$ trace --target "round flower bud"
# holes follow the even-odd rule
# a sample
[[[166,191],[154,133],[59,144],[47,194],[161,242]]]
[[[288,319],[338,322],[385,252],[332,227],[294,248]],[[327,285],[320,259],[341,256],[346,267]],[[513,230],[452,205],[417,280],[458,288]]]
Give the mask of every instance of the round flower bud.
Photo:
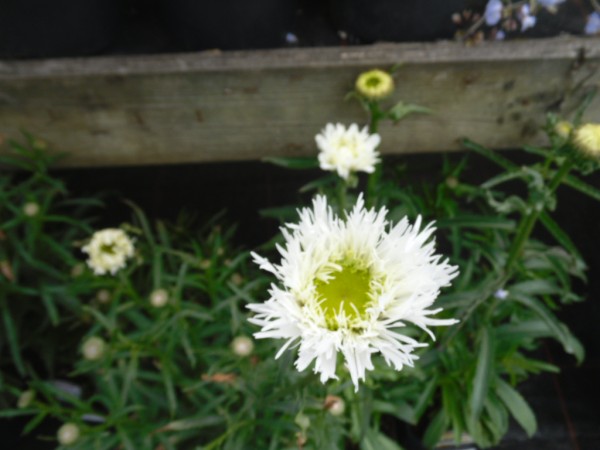
[[[34,202],[28,202],[24,204],[22,209],[24,214],[29,217],[33,217],[37,215],[39,213],[40,209],[38,203]]]
[[[236,272],[231,277],[231,281],[234,285],[239,286],[243,283],[243,279],[242,275]]]
[[[337,396],[329,395],[325,398],[324,407],[328,412],[334,416],[340,416],[344,413],[345,409],[345,403],[343,399]]]
[[[249,356],[253,352],[254,346],[252,339],[246,336],[238,336],[232,341],[231,346],[233,353],[239,356],[244,357]]]
[[[566,121],[561,121],[557,123],[556,124],[554,128],[554,129],[557,135],[561,137],[562,138],[567,139],[570,135],[573,129],[573,125],[570,122]]]
[[[96,294],[96,298],[100,304],[106,304],[110,302],[111,298],[111,294],[109,290],[105,289],[100,289]]]
[[[295,423],[303,430],[307,430],[310,426],[311,422],[309,417],[301,412],[300,412],[296,415],[295,419]]]
[[[211,265],[211,261],[208,259],[203,259],[200,263],[200,267],[204,270],[205,270],[209,269]]]
[[[93,361],[100,359],[103,355],[105,351],[106,345],[105,341],[101,338],[93,336],[87,339],[84,343],[82,347],[82,352],[85,359]]]
[[[17,402],[17,408],[22,409],[26,408],[30,406],[35,397],[35,392],[32,390],[24,390],[20,395]]]
[[[157,308],[161,308],[165,306],[168,302],[169,298],[168,292],[164,289],[158,289],[153,291],[150,295],[150,302],[153,307]]]
[[[596,159],[600,159],[600,124],[595,124],[590,123],[583,125],[576,129],[574,135],[574,143],[584,156]]]
[[[69,422],[64,424],[59,428],[57,432],[57,436],[58,442],[62,445],[68,446],[74,444],[78,440],[80,433],[78,426],[73,423]]]
[[[80,276],[84,273],[85,267],[83,264],[79,263],[77,264],[75,264],[71,269],[71,276],[74,278],[76,278]]]
[[[394,83],[393,79],[389,73],[378,69],[376,69],[361,73],[356,81],[355,87],[358,93],[367,98],[367,99],[376,100],[386,97],[392,93],[394,89]]]

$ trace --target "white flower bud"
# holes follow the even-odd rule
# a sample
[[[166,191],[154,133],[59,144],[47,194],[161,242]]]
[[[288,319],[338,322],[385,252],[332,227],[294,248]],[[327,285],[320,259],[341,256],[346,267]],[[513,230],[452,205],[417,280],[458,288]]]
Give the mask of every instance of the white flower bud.
[[[254,346],[252,339],[246,336],[238,336],[232,341],[231,346],[233,352],[237,355],[243,357],[249,356],[253,352]]]
[[[84,343],[82,347],[82,352],[85,359],[90,360],[97,360],[101,358],[104,354],[106,346],[105,341],[101,338],[93,336],[87,339]]]
[[[80,433],[78,426],[73,423],[69,422],[64,424],[59,428],[57,432],[57,436],[58,442],[62,445],[68,446],[74,444],[78,440]]]
[[[35,202],[28,202],[24,204],[22,209],[24,214],[29,217],[33,217],[37,215],[38,214],[40,209],[39,205]]]
[[[334,416],[342,416],[345,411],[345,403],[343,399],[337,396],[332,395],[328,395],[325,400],[324,407],[328,412]]]
[[[300,412],[296,415],[295,419],[295,423],[304,431],[307,430],[310,426],[310,422],[311,424],[310,418],[301,412]]]
[[[158,289],[153,291],[150,295],[150,302],[154,308],[161,308],[165,306],[168,302],[169,298],[168,292],[164,289]]]

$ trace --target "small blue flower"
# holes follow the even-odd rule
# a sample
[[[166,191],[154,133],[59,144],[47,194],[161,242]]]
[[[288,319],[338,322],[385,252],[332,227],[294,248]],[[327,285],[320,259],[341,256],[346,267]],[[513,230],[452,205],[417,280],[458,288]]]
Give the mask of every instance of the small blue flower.
[[[600,33],[600,14],[596,11],[588,16],[584,31],[585,34],[590,35],[595,35]]]
[[[489,0],[486,6],[484,14],[486,24],[489,26],[493,26],[497,24],[502,19],[503,4],[501,0]]]
[[[535,16],[531,14],[530,8],[528,4],[526,4],[521,7],[520,11],[521,21],[521,32],[523,32],[530,28],[533,28],[535,25],[537,20]]]

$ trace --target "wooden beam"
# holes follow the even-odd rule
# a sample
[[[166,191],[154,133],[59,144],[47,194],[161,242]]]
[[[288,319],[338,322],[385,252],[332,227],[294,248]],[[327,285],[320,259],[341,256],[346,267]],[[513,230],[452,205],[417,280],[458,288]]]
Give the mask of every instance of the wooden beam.
[[[0,134],[15,137],[22,128],[49,142],[52,148],[72,154],[62,165],[68,166],[132,165],[257,159],[266,156],[315,155],[314,135],[328,122],[365,123],[365,115],[355,102],[343,101],[359,72],[375,67],[388,68],[400,63],[396,78],[397,89],[390,103],[401,100],[430,107],[434,114],[413,116],[397,124],[381,127],[383,154],[457,150],[459,137],[467,136],[493,148],[512,148],[528,143],[543,143],[543,134],[538,130],[548,111],[570,111],[587,88],[599,84],[600,38],[564,38],[494,42],[472,47],[453,42],[378,45],[358,47],[284,49],[261,51],[127,56],[31,61],[0,61]],[[594,100],[586,116],[600,122],[600,99]]]

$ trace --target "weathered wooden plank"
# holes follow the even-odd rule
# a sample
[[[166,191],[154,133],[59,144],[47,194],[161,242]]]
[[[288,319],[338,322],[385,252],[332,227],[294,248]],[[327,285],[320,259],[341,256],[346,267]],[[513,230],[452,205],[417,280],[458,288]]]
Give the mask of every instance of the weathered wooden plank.
[[[599,84],[600,39],[562,38],[544,40],[489,43],[474,47],[452,42],[429,44],[383,44],[366,47],[328,48],[118,57],[109,57],[18,62],[0,62],[0,133],[13,137],[23,128],[48,141],[52,147],[72,154],[63,164],[74,166],[151,164],[255,159],[269,155],[309,155],[315,153],[314,136],[328,121],[363,122],[365,117],[357,104],[342,100],[359,72],[374,67],[389,67],[400,63],[395,98],[433,108],[434,115],[412,117],[395,126],[382,126],[382,153],[405,153],[459,149],[458,138],[467,136],[495,148],[511,148],[527,142],[541,142],[544,136],[538,131],[547,111],[571,108],[583,87]],[[594,101],[587,115],[600,121],[600,100]]]

